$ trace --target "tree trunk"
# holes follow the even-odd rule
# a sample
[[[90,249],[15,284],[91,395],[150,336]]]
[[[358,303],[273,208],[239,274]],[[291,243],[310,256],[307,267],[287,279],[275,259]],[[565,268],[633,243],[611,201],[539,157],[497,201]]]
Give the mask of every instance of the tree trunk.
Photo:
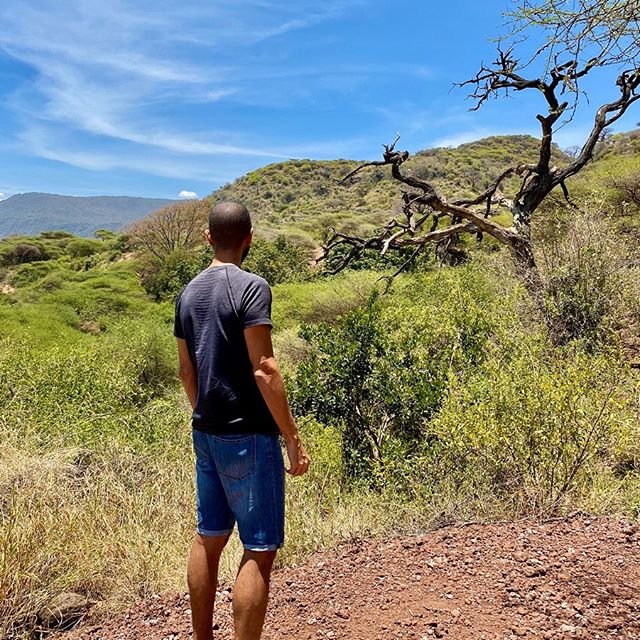
[[[536,307],[544,319],[546,319],[546,312],[544,296],[544,286],[534,255],[531,233],[531,212],[519,207],[514,213],[514,226],[517,232],[508,245],[515,267],[517,276],[522,282],[533,300]]]

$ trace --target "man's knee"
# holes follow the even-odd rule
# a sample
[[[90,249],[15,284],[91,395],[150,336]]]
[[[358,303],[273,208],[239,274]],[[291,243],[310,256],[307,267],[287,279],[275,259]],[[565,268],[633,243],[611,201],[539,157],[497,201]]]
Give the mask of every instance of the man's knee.
[[[255,562],[261,572],[270,571],[276,556],[278,550],[262,551],[255,551],[245,550],[243,557],[242,564],[249,562]]]
[[[199,546],[203,547],[208,556],[211,555],[219,555],[221,554],[229,539],[230,535],[228,534],[221,536],[205,536],[197,532],[195,535],[194,543]]]

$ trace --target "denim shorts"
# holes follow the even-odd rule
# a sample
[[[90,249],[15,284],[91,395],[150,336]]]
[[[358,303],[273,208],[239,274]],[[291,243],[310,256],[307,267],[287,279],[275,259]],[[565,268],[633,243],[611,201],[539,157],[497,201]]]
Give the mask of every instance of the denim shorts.
[[[196,461],[197,531],[204,536],[221,536],[229,534],[237,521],[239,535],[245,549],[252,551],[270,551],[280,548],[284,542],[284,462],[278,437],[273,435],[254,434],[212,435],[193,429],[193,439]]]

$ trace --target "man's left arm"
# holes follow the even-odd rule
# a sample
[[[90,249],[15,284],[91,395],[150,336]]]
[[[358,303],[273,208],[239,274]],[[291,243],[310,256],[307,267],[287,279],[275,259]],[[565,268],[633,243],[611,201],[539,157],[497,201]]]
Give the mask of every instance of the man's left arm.
[[[195,409],[197,393],[197,371],[188,352],[186,340],[181,338],[177,338],[177,342],[179,362],[179,375],[184,389],[188,397],[192,409]]]

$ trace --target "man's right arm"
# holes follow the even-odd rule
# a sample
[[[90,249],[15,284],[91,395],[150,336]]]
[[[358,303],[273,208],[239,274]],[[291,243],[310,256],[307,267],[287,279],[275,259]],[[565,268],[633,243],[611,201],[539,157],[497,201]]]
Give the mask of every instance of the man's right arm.
[[[197,395],[197,371],[190,357],[185,339],[177,338],[177,342],[179,362],[179,375],[184,389],[188,397],[191,407],[195,410]]]
[[[311,461],[301,441],[297,427],[289,406],[283,379],[273,353],[271,337],[271,330],[269,325],[258,325],[245,328],[244,334],[257,385],[272,415],[284,438],[290,465],[288,473],[295,476],[303,475],[307,471]]]

